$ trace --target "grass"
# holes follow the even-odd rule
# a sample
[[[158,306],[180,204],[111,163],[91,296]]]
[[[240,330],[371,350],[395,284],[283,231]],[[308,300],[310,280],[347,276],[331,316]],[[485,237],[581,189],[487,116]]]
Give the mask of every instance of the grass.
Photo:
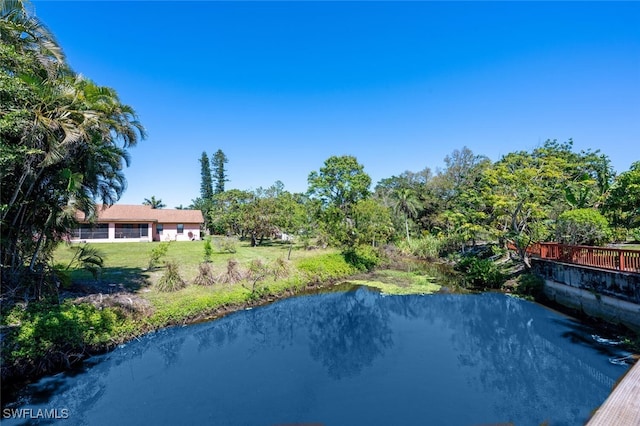
[[[189,318],[205,315],[221,306],[245,303],[267,293],[276,294],[301,288],[308,282],[317,282],[340,278],[356,272],[335,249],[307,250],[296,248],[291,253],[291,260],[286,260],[289,252],[289,245],[276,243],[252,248],[248,242],[239,242],[235,253],[216,251],[215,237],[212,245],[214,250],[208,263],[213,274],[220,275],[224,273],[230,260],[237,261],[242,271],[247,271],[251,263],[257,261],[282,269],[283,263],[289,266],[290,273],[285,277],[268,276],[256,286],[256,292],[248,291],[243,282],[232,284],[215,284],[211,286],[199,286],[194,284],[199,273],[200,264],[204,262],[205,241],[172,242],[165,256],[159,262],[162,266],[152,269],[147,269],[152,250],[160,243],[112,243],[94,244],[104,256],[104,266],[101,278],[97,283],[88,272],[81,269],[70,269],[71,282],[88,284],[110,293],[119,288],[131,291],[151,303],[153,314],[147,319],[152,327],[160,327],[164,324],[187,322]],[[186,288],[171,292],[160,291],[158,285],[166,271],[166,264],[176,265],[179,275],[187,284]],[[73,254],[72,248],[62,244],[54,254],[56,263],[67,264]]]
[[[155,270],[149,270],[148,265],[152,250],[160,243],[124,242],[126,243],[109,243],[93,244],[104,256],[104,265],[101,281],[123,284],[128,290],[137,290],[141,287],[148,286],[156,283],[162,273],[162,267]],[[237,242],[237,251],[233,253],[216,251],[215,241],[221,237],[215,237],[212,242],[213,250],[210,263],[214,270],[225,268],[229,259],[235,259],[242,265],[247,265],[252,260],[259,259],[267,262],[271,262],[278,258],[287,258],[289,244],[272,244],[252,248],[248,242]],[[199,264],[204,261],[204,241],[178,241],[170,243],[167,254],[160,260],[161,264],[168,261],[173,261],[178,264],[183,278],[190,283],[198,274]],[[310,251],[297,249],[292,252],[291,259],[293,263],[305,259],[313,258],[319,255],[337,252],[331,249]],[[61,245],[54,254],[55,262],[66,265],[70,261],[74,251],[68,245]],[[72,281],[79,282],[92,282],[93,278],[89,272],[79,269],[72,269],[70,273]],[[144,281],[144,285],[139,284]]]

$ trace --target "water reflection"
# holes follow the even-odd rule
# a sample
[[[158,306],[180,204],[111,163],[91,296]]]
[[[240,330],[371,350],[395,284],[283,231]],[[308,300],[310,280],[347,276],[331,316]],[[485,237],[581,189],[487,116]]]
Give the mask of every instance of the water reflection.
[[[376,358],[384,354],[385,349],[389,348],[393,345],[392,332],[390,325],[390,313],[382,303],[383,299],[370,292],[362,290],[348,293],[344,296],[332,298],[325,303],[312,308],[311,322],[309,326],[309,347],[312,358],[320,362],[326,369],[329,376],[337,379],[356,375],[361,373],[364,367],[371,365]]]
[[[518,425],[583,425],[592,410],[603,402],[614,383],[629,367],[612,365],[607,358],[618,355],[617,348],[596,342],[588,328],[537,305],[497,294],[471,295],[385,296],[363,289],[350,292],[300,297],[231,315],[210,323],[170,329],[146,337],[86,363],[81,371],[52,377],[30,387],[20,402],[8,407],[15,409],[69,409],[69,424],[173,424],[260,425],[312,422],[328,425],[427,424],[467,425],[512,422]],[[8,420],[6,424],[34,424],[29,421]]]

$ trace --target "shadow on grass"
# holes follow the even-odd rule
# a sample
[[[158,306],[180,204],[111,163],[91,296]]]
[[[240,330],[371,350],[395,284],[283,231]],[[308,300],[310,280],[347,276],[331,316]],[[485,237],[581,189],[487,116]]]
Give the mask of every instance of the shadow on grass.
[[[84,293],[98,293],[109,294],[123,292],[136,292],[150,285],[149,276],[150,271],[139,268],[131,267],[105,267],[97,280],[92,277],[91,274],[83,270],[77,270],[71,271],[70,275],[72,284],[71,290],[78,290]]]

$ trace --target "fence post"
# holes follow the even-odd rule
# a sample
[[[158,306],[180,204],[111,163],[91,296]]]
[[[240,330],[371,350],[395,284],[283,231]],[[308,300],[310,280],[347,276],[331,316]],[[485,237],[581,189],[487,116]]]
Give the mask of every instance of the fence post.
[[[619,269],[620,271],[624,271],[625,270],[624,259],[624,252],[625,251],[621,250],[619,252]]]

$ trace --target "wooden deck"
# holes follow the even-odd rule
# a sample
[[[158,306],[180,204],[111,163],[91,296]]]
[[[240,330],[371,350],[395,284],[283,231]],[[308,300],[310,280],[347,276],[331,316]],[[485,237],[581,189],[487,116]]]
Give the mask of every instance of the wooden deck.
[[[587,426],[599,426],[640,425],[640,361],[638,361],[624,377],[603,404],[596,412],[592,418],[587,424]]]

